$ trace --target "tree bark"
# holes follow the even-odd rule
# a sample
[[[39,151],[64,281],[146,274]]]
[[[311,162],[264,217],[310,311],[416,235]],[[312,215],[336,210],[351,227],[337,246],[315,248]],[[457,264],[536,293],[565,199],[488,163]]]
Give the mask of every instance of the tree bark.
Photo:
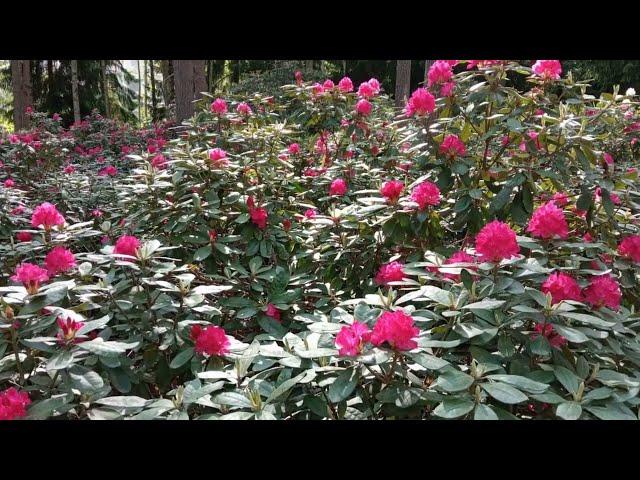
[[[111,114],[110,113],[110,107],[108,93],[109,93],[107,80],[106,69],[106,64],[105,60],[100,60],[101,65],[102,85],[102,92],[104,100],[105,114],[106,118],[110,118]]]
[[[411,60],[398,60],[396,66],[395,107],[401,108],[405,104],[410,92],[411,70]]]
[[[168,109],[169,105],[173,102],[175,98],[174,77],[174,73],[171,60],[161,60],[160,66],[163,80],[162,81],[162,91],[164,104],[166,109]]]
[[[193,99],[198,99],[202,97],[201,93],[207,91],[207,81],[206,77],[205,68],[206,60],[192,60],[193,68],[193,83],[194,81]]]
[[[140,60],[137,60],[138,80],[138,85],[139,89],[138,94],[138,120],[140,125],[142,125],[142,80],[140,64]]]
[[[431,66],[434,62],[434,60],[425,60],[425,67],[424,80],[426,83],[427,79],[428,72]]]
[[[152,108],[152,120],[155,121],[157,116],[157,104],[155,84],[155,79],[154,60],[150,60],[150,77]]]
[[[11,60],[12,88],[13,92],[14,122],[14,127],[15,131],[23,130],[29,128],[29,118],[26,112],[26,108],[32,105],[32,91],[30,65],[30,60]]]
[[[80,123],[81,119],[80,107],[79,103],[78,80],[78,67],[77,60],[71,60],[72,86],[72,97],[74,116],[74,120],[76,123]]]
[[[190,60],[173,60],[176,112],[176,121],[180,123],[193,115],[193,104],[192,104],[194,88],[194,81],[193,77],[194,71],[193,62]]]

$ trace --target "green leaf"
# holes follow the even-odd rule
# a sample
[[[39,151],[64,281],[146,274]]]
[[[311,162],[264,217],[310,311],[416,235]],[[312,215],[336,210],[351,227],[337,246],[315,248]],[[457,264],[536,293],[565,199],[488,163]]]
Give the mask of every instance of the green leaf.
[[[500,382],[495,382],[493,383],[483,383],[481,386],[489,395],[503,403],[510,404],[516,404],[528,400],[528,396],[511,386]]]
[[[47,399],[32,404],[28,409],[26,418],[32,420],[41,420],[49,417],[57,410],[59,410],[73,400],[74,395],[71,393],[69,394],[54,395]]]
[[[436,381],[435,385],[444,390],[450,392],[455,392],[467,389],[474,383],[474,378],[467,374],[453,368],[450,368],[439,375]]]
[[[219,394],[212,398],[212,402],[218,404],[241,408],[252,408],[253,406],[251,400],[244,395],[240,393],[236,392],[224,392]]]
[[[430,370],[438,370],[451,364],[450,363],[440,358],[430,354],[421,352],[407,354],[408,356],[421,366]]]
[[[638,419],[629,408],[622,404],[612,404],[604,407],[594,406],[585,406],[584,408],[601,420],[638,420]]]
[[[535,381],[523,376],[515,375],[496,374],[492,375],[489,375],[485,378],[492,380],[502,382],[532,393],[542,393],[548,389],[550,385]]]
[[[176,355],[173,359],[169,365],[171,369],[177,369],[189,361],[193,357],[194,353],[194,347],[189,347]]]
[[[135,396],[112,396],[99,399],[95,402],[109,407],[118,408],[142,408],[147,405],[149,401],[143,398]]]
[[[274,401],[289,390],[295,385],[302,379],[306,376],[306,372],[303,372],[295,377],[285,381],[273,390],[265,402],[266,404],[270,403]]]
[[[499,420],[497,415],[490,406],[483,404],[478,404],[475,409],[474,414],[474,420]]]
[[[580,385],[581,379],[568,369],[564,367],[560,366],[554,366],[554,373],[557,379],[563,386],[567,391],[574,395],[578,392]]]
[[[115,341],[104,341],[100,338],[94,340],[80,343],[76,346],[79,348],[101,356],[110,357],[116,357],[130,349],[132,349],[138,346],[139,342],[128,343]]]
[[[461,399],[448,399],[450,400],[445,400],[441,403],[433,410],[433,414],[442,418],[452,419],[460,417],[467,414],[474,408],[475,404],[473,401]]]
[[[566,420],[578,420],[582,413],[582,409],[579,403],[573,402],[565,402],[558,405],[556,409],[556,414],[557,416]]]
[[[201,261],[207,258],[211,255],[212,251],[212,249],[211,245],[206,245],[202,247],[201,247],[194,252],[193,260],[196,262]]]
[[[463,306],[462,309],[490,310],[496,309],[501,306],[506,302],[502,300],[485,299],[479,302],[476,302]]]
[[[73,362],[73,355],[70,351],[64,350],[53,356],[48,362],[46,367],[47,371],[53,371],[58,370],[65,369],[70,366]]]
[[[359,370],[355,368],[350,368],[343,371],[329,387],[327,391],[327,396],[332,403],[337,403],[343,401],[351,394],[358,384],[359,376]]]

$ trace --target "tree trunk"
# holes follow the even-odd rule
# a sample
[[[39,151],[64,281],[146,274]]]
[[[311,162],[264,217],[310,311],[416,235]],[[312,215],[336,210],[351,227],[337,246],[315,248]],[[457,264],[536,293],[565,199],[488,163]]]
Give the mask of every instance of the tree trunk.
[[[110,107],[108,94],[109,94],[107,79],[106,70],[106,64],[105,60],[100,60],[101,65],[102,85],[102,92],[104,100],[105,114],[106,118],[110,118]]]
[[[425,66],[424,81],[426,82],[429,69],[434,62],[434,60],[425,60]]]
[[[193,104],[192,104],[194,88],[193,74],[194,74],[193,62],[189,60],[173,60],[175,93],[176,111],[176,120],[179,123],[193,115]]]
[[[138,94],[138,120],[140,125],[142,125],[142,80],[140,64],[140,60],[137,60],[138,80],[138,85],[139,89]]]
[[[175,91],[174,72],[171,60],[161,60],[160,66],[163,80],[162,81],[162,87],[163,101],[166,109],[168,110],[170,104],[174,101],[175,97]]]
[[[193,83],[194,81],[193,99],[198,99],[202,97],[201,93],[207,91],[207,81],[205,72],[205,68],[206,60],[192,60],[193,68]]]
[[[74,116],[74,121],[79,124],[81,120],[81,115],[79,102],[78,79],[78,67],[77,60],[71,60],[72,86],[72,97]]]
[[[150,59],[150,77],[152,108],[152,120],[155,121],[157,116],[157,103],[155,85],[155,78],[154,61]]]
[[[411,60],[398,60],[396,66],[395,102],[396,107],[400,108],[405,104],[410,92],[411,70]]]
[[[148,67],[148,62],[147,60],[143,60],[143,77],[144,83],[143,98],[144,114],[144,118],[147,119],[148,117],[148,102],[147,89]]]
[[[26,108],[32,105],[32,91],[30,65],[30,60],[11,60],[12,87],[13,91],[14,123],[15,132],[29,128],[29,118],[26,113]]]
[[[53,60],[47,60],[47,99],[50,99],[52,95],[53,75]]]

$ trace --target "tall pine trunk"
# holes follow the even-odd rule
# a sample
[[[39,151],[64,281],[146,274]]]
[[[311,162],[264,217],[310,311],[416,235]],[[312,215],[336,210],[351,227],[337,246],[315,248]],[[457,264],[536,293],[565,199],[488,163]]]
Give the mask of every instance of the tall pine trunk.
[[[192,60],[193,67],[194,95],[193,99],[198,99],[202,97],[201,92],[207,92],[207,83],[206,72],[205,68],[206,62],[205,60]]]
[[[72,99],[74,115],[74,121],[79,124],[81,120],[81,116],[79,100],[78,79],[78,65],[77,60],[71,60],[72,88]]]
[[[157,104],[155,84],[155,78],[154,61],[150,59],[150,81],[151,89],[152,111],[152,120],[155,121],[157,116]]]
[[[138,80],[138,120],[139,124],[142,125],[142,80],[140,64],[140,60],[137,60]]]
[[[434,60],[425,60],[425,67],[424,80],[426,83],[427,79],[428,72],[431,66],[434,62]]]
[[[106,60],[100,60],[101,66],[102,92],[104,100],[105,114],[106,118],[110,118],[109,90],[108,87],[106,69]]]
[[[173,60],[174,81],[175,91],[176,115],[176,120],[179,123],[192,116],[193,112],[193,103],[192,105],[194,87],[193,86],[193,77],[194,69],[192,60]]]
[[[12,87],[13,93],[14,121],[15,131],[17,131],[29,128],[29,118],[26,113],[26,108],[32,105],[32,92],[30,64],[30,60],[11,60]]]
[[[411,60],[398,60],[396,66],[395,107],[401,108],[405,104],[410,92],[411,70]]]
[[[160,64],[162,76],[162,88],[163,102],[168,113],[170,103],[171,105],[175,98],[175,81],[174,72],[171,60],[161,60]]]

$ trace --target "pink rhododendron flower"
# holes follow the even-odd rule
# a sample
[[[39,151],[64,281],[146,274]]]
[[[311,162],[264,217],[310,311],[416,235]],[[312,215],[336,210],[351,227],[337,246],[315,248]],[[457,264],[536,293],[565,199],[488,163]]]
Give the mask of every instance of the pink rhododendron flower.
[[[54,226],[63,226],[65,222],[64,218],[58,211],[54,205],[46,202],[36,207],[32,215],[31,224],[35,229],[42,225],[47,230],[51,229]]]
[[[65,166],[64,170],[63,170],[65,174],[70,174],[74,173],[76,169],[73,165],[69,164]]]
[[[332,196],[344,196],[347,191],[347,185],[344,179],[340,178],[336,178],[331,184],[329,194]]]
[[[230,342],[225,333],[224,329],[220,327],[211,325],[203,329],[200,325],[194,325],[191,330],[191,337],[195,343],[195,351],[200,354],[206,354],[210,356],[221,356],[229,351]]]
[[[423,210],[427,208],[427,206],[434,206],[439,204],[441,200],[441,196],[439,188],[433,183],[428,181],[424,181],[413,188],[411,196],[411,200],[415,202],[419,205],[419,209]]]
[[[457,251],[448,259],[443,263],[446,265],[461,263],[475,263],[476,259],[475,257],[463,251]],[[461,274],[448,273],[444,273],[444,278],[459,282],[461,278]],[[467,267],[460,267],[462,268],[473,271],[473,272],[477,271],[477,266],[469,266]]]
[[[350,78],[345,76],[339,81],[338,86],[339,90],[344,93],[348,93],[353,91],[354,90],[354,86],[351,79]]]
[[[26,408],[32,403],[27,392],[20,392],[13,387],[12,387],[0,392],[0,421],[5,420],[14,420],[26,416],[27,412]]]
[[[395,204],[399,198],[404,188],[404,183],[396,180],[384,182],[379,192],[386,198],[387,202],[391,204]]]
[[[31,233],[23,231],[21,231],[16,233],[16,239],[20,242],[29,242],[31,241],[33,237]]]
[[[575,279],[569,275],[561,272],[554,272],[544,282],[541,287],[541,291],[544,293],[550,293],[552,297],[552,303],[555,304],[565,300],[582,301],[581,289]]]
[[[583,240],[586,242],[593,242],[593,238],[589,232],[588,232],[583,235]]]
[[[14,180],[10,179],[6,179],[4,183],[5,188],[11,188],[15,186],[15,184]]]
[[[67,343],[79,343],[83,340],[76,337],[78,331],[84,326],[84,322],[78,322],[69,317],[66,318],[60,317],[57,318],[57,323],[61,331],[56,335],[60,342]]]
[[[114,247],[113,254],[118,255],[127,255],[132,257],[136,257],[137,252],[141,245],[139,239],[134,236],[122,235],[116,242]]]
[[[297,85],[301,85],[303,81],[302,71],[296,71],[294,75]]]
[[[267,306],[266,315],[270,317],[279,322],[281,321],[281,313],[273,304],[269,303]]]
[[[21,205],[18,206],[11,210],[11,215],[20,215],[25,212],[25,207]]]
[[[57,113],[54,113],[52,117],[52,120],[56,121],[60,121],[61,120],[61,116]]]
[[[615,205],[620,205],[621,201],[618,195],[610,191],[609,195],[611,202]],[[595,200],[600,201],[602,197],[602,191],[601,187],[597,187],[595,191]]]
[[[622,295],[618,282],[609,274],[592,277],[589,285],[584,289],[583,294],[587,303],[596,308],[606,306],[611,309],[617,311],[619,308]]]
[[[213,101],[210,107],[212,113],[214,113],[218,115],[221,115],[227,112],[228,108],[225,100],[221,98],[217,98],[217,99]]]
[[[367,325],[356,320],[349,326],[343,326],[336,337],[335,344],[338,347],[340,356],[357,356],[361,354],[364,348],[364,344],[370,340],[371,332]]]
[[[320,171],[318,169],[312,168],[308,167],[310,168],[306,168],[303,172],[303,176],[310,177],[316,177],[320,175]]]
[[[387,285],[391,282],[402,281],[404,277],[403,265],[399,262],[395,261],[387,264],[382,265],[379,270],[375,278],[375,282],[380,285]]]
[[[226,151],[220,148],[216,148],[209,150],[209,159],[213,165],[217,167],[221,167],[228,166],[229,162]]]
[[[553,79],[554,80],[559,80],[562,72],[561,62],[557,60],[537,60],[532,68],[533,73],[538,76],[545,80]]]
[[[295,155],[300,153],[301,149],[298,143],[293,143],[289,145],[288,149],[288,153],[292,155]]]
[[[98,209],[94,209],[93,211],[92,209],[91,215],[96,218],[102,217],[103,216],[103,212],[102,211]]]
[[[236,111],[241,115],[248,116],[252,114],[252,110],[250,106],[245,102],[242,102],[237,105]]]
[[[208,235],[210,242],[210,243],[214,244],[217,240],[217,232],[214,230],[210,230],[208,231]]]
[[[249,210],[249,213],[252,221],[258,228],[262,229],[266,228],[268,216],[268,212],[263,208],[253,208]]]
[[[493,66],[504,64],[506,62],[503,60],[469,60],[467,66],[467,70],[470,70],[477,66],[480,69],[484,69],[489,68]]]
[[[419,329],[414,326],[414,321],[412,317],[401,310],[393,312],[385,311],[378,319],[373,329],[370,340],[373,345],[379,346],[385,343],[389,344],[393,348],[399,350],[411,350],[417,348],[417,343],[415,339],[419,333]]]
[[[333,81],[329,79],[327,79],[323,84],[323,89],[326,90],[331,90],[335,88],[335,85]]]
[[[45,282],[50,279],[46,270],[36,265],[30,263],[24,262],[17,267],[15,273],[11,278],[12,281],[22,283],[29,294],[33,295],[38,292],[41,282]]]
[[[557,192],[552,196],[552,200],[558,207],[562,207],[561,208],[569,204],[568,196],[566,193],[562,192]]]
[[[319,83],[317,82],[313,84],[312,88],[312,92],[315,97],[324,93],[324,87]]]
[[[167,165],[166,164],[166,159],[162,154],[158,154],[152,158],[151,163],[152,167],[159,170],[165,169]]]
[[[45,256],[44,264],[50,275],[54,275],[65,272],[73,268],[76,264],[75,257],[71,251],[61,246],[56,246]]]
[[[612,156],[608,153],[604,153],[603,156],[603,157],[607,165],[612,165],[614,164],[614,160]]]
[[[567,342],[566,338],[554,331],[552,324],[547,323],[543,324],[538,322],[535,327],[535,333],[530,337],[534,340],[541,335],[545,337],[554,348],[559,348],[566,344]]]
[[[283,229],[287,232],[290,230],[292,225],[291,220],[287,219],[284,219],[282,222]]]
[[[481,256],[483,261],[492,262],[499,262],[504,259],[509,259],[519,253],[520,248],[516,240],[516,234],[506,223],[496,220],[494,220],[482,228],[476,237],[475,243],[477,254]]]
[[[368,82],[364,82],[360,84],[360,85],[357,92],[358,96],[366,99],[375,96],[373,88],[370,86]]]
[[[465,154],[465,144],[459,139],[457,135],[450,134],[443,141],[439,148],[440,153],[450,157],[461,156]]]
[[[100,170],[98,173],[99,176],[113,176],[117,175],[117,169],[114,165],[110,165]]]
[[[443,97],[449,97],[453,95],[455,87],[455,82],[452,81],[444,83],[441,87],[440,92],[440,96]]]
[[[372,110],[372,105],[369,101],[365,99],[362,99],[357,102],[356,107],[356,112],[361,115],[364,116],[369,116]]]
[[[640,263],[640,235],[630,235],[622,240],[619,245],[618,250],[619,253],[624,256],[632,259],[636,263]]]
[[[448,61],[438,60],[433,63],[429,69],[427,76],[428,83],[428,87],[432,87],[434,85],[440,85],[449,82],[453,76],[452,67]]]
[[[417,88],[412,94],[405,107],[405,114],[408,116],[424,116],[434,111],[435,107],[435,99],[431,93],[425,88]]]
[[[305,217],[309,219],[311,219],[315,218],[317,214],[316,210],[312,209],[307,209],[304,214]]]
[[[546,203],[534,211],[534,212],[526,230],[537,237],[545,239],[556,238],[567,238],[568,234],[568,225],[563,212],[553,201]]]

